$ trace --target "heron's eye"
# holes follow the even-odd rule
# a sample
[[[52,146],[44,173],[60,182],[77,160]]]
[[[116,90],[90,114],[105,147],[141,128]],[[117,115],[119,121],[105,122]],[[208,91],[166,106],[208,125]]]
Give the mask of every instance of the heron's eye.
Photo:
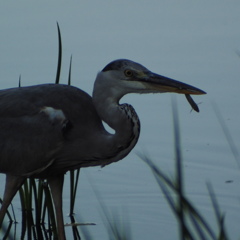
[[[128,69],[124,71],[125,76],[128,77],[132,77],[133,76],[133,72],[130,70]]]

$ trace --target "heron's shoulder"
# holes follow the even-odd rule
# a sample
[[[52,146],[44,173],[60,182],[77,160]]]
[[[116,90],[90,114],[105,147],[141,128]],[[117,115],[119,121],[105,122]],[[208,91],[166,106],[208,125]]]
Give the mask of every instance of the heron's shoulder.
[[[78,88],[72,86],[56,84],[41,84],[43,85],[38,85],[26,87],[14,88],[2,90],[0,92],[0,117],[7,116],[14,116],[14,117],[26,115],[31,115],[37,113],[41,108],[47,106],[56,109],[68,110],[70,107],[73,112],[79,105],[92,105],[92,99],[90,95]]]

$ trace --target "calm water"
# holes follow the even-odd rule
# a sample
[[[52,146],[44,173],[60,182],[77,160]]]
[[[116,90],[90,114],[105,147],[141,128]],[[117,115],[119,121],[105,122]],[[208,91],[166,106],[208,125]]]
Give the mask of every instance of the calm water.
[[[153,71],[185,82],[205,90],[208,94],[204,96],[193,97],[200,107],[200,113],[190,112],[190,107],[184,96],[177,96],[184,163],[185,190],[187,195],[208,220],[216,228],[215,220],[205,182],[211,182],[222,210],[226,215],[226,224],[229,236],[234,239],[240,236],[239,224],[240,220],[240,171],[227,143],[212,106],[212,101],[216,102],[223,116],[225,122],[238,149],[240,143],[239,116],[240,59],[235,51],[240,49],[240,36],[237,31],[240,21],[239,2],[226,3],[218,0],[217,4],[206,2],[193,3],[189,1],[182,2],[174,1],[166,3],[138,1],[130,3],[126,0],[119,3],[106,2],[76,3],[53,2],[44,4],[29,2],[23,4],[0,3],[0,30],[1,34],[0,51],[0,74],[1,88],[17,87],[19,74],[22,74],[22,86],[51,82],[55,79],[57,53],[57,43],[56,20],[60,24],[63,42],[63,60],[62,82],[66,82],[70,55],[73,54],[72,84],[86,90],[90,95],[96,73],[110,61],[119,58],[127,58],[140,62]],[[75,209],[77,220],[81,222],[94,222],[96,226],[86,226],[94,239],[107,239],[107,233],[101,214],[99,203],[93,189],[97,189],[107,207],[118,215],[130,227],[133,239],[157,239],[162,236],[166,239],[176,239],[178,235],[177,223],[154,179],[148,167],[136,154],[140,152],[148,154],[159,167],[172,177],[174,173],[173,130],[172,124],[171,94],[160,95],[128,95],[121,102],[128,102],[134,106],[141,120],[142,130],[139,143],[127,158],[104,168],[82,169]],[[64,204],[65,222],[70,222],[67,216],[69,203],[68,175],[66,175],[64,194]],[[21,213],[18,196],[13,201],[18,219]],[[2,197],[4,177],[2,174],[0,192]],[[71,238],[71,229],[66,231]]]

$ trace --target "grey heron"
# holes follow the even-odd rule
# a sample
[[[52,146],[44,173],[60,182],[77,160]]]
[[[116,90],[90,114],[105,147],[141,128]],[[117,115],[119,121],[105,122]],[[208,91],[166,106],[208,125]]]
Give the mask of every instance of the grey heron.
[[[128,104],[119,104],[119,100],[125,95],[131,93],[157,93],[172,92],[189,95],[205,94],[205,92],[195,87],[154,73],[138,63],[121,58],[110,63],[98,73],[94,85],[92,97],[83,91],[73,86],[54,84],[45,84],[41,85],[0,90],[0,172],[6,174],[6,182],[4,195],[0,213],[0,224],[1,224],[8,207],[16,193],[26,178],[40,178],[48,180],[53,198],[58,228],[59,239],[65,239],[65,235],[62,208],[62,192],[64,175],[67,171],[79,168],[99,165],[104,166],[122,159],[130,152],[138,141],[140,130],[140,121],[133,107]],[[110,133],[105,130],[102,122],[106,123],[116,132]]]

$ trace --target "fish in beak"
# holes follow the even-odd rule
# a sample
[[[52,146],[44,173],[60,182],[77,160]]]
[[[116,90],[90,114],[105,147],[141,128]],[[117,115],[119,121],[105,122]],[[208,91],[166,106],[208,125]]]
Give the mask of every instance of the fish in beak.
[[[185,83],[171,79],[171,78],[166,77],[153,73],[149,71],[150,72],[145,73],[144,76],[141,77],[141,81],[143,81],[147,88],[153,92],[170,92],[182,94],[186,94],[185,95],[189,103],[193,109],[197,112],[199,112],[199,108],[190,95],[197,95],[206,94],[206,92],[200,89]]]

